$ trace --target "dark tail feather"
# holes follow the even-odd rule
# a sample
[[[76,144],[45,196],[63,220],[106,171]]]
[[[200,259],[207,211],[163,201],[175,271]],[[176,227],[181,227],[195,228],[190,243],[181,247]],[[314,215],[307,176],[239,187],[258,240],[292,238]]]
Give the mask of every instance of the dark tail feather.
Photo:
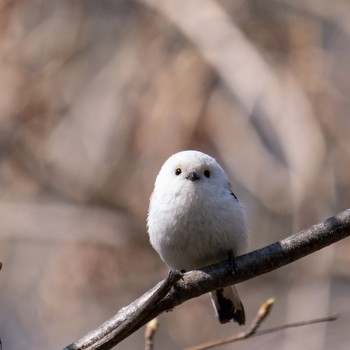
[[[213,304],[216,310],[216,313],[220,323],[226,323],[232,320],[236,322],[240,325],[245,325],[245,313],[243,305],[236,290],[234,286],[221,289],[216,290],[215,292],[211,292],[211,296]]]

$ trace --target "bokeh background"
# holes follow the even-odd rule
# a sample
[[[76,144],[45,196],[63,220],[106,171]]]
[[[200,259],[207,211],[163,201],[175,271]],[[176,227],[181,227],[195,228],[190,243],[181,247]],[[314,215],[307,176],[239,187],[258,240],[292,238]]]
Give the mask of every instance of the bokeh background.
[[[2,0],[0,6],[0,258],[3,263],[0,279],[0,333],[4,349],[59,349],[82,336],[149,289],[167,274],[167,269],[149,245],[145,224],[149,198],[158,169],[170,154],[183,149],[197,149],[213,155],[229,173],[234,191],[247,207],[252,249],[258,248],[325,219],[350,206],[350,63],[350,5],[348,1],[306,0],[302,2],[287,0],[188,0],[10,1]],[[235,345],[236,349],[348,349],[350,341],[350,240],[344,240],[296,263],[238,286],[250,323],[262,301],[272,296],[278,299],[265,327],[338,313],[338,321],[261,336]],[[160,327],[156,337],[155,349],[177,349],[239,332],[239,328],[232,324],[221,326],[216,320],[208,296],[201,296],[160,317]],[[141,349],[145,346],[141,329],[119,345],[118,349]]]

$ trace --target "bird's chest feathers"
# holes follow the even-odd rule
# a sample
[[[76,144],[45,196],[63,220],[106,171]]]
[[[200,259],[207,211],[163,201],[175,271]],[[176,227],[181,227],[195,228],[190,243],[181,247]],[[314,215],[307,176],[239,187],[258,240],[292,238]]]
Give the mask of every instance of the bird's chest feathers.
[[[170,241],[176,237],[177,237],[179,243],[187,244],[192,239],[198,239],[203,233],[213,229],[214,219],[216,210],[215,205],[207,195],[194,193],[193,192],[186,194],[176,192],[170,195],[165,202],[169,205],[163,206],[160,215],[164,215],[164,219],[166,223],[166,237],[163,238]]]

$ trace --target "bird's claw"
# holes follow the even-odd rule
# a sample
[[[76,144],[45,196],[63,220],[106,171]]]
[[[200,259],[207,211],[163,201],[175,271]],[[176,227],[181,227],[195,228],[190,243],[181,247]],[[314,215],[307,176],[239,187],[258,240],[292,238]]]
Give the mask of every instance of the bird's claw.
[[[236,263],[235,256],[232,250],[229,250],[228,253],[228,257],[227,259],[229,267],[229,272],[233,275],[235,274],[236,270]]]

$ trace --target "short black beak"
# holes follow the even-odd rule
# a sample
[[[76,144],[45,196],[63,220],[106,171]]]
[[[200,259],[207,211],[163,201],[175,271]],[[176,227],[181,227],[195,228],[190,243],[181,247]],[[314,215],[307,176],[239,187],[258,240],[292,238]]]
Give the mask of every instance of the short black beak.
[[[190,172],[186,178],[187,179],[192,181],[199,180],[200,178],[195,171],[191,171],[193,172]]]

